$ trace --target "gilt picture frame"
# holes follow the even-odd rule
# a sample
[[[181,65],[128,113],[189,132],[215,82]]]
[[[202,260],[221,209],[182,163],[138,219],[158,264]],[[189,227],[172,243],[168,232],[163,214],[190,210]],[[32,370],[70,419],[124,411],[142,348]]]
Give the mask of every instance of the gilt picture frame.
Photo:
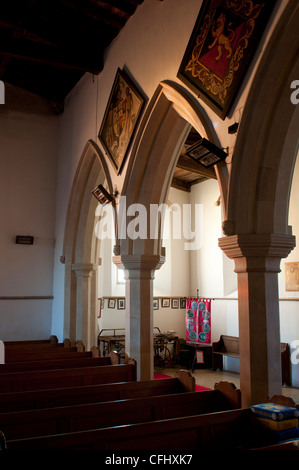
[[[299,262],[285,262],[284,266],[285,268],[285,290],[288,292],[298,292],[299,290]]]
[[[276,0],[208,0],[203,3],[177,74],[178,78],[187,86],[218,115],[224,120],[231,110],[235,98],[239,90],[245,75],[255,54],[268,20],[276,3]]]
[[[118,68],[110,95],[108,101],[98,136],[100,141],[104,148],[117,174],[120,174],[126,159],[146,102],[146,97],[144,95],[125,70]]]

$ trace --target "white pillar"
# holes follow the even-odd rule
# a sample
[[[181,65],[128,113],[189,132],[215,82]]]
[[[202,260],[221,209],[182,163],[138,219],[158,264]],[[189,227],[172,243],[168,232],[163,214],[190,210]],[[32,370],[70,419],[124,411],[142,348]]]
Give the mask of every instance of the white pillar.
[[[114,263],[120,268],[125,269],[126,283],[126,314],[125,337],[125,349],[127,357],[134,359],[137,365],[137,380],[149,380],[153,379],[154,364],[153,345],[153,282],[155,270],[160,268],[164,261],[164,257],[157,255],[122,255],[113,258]]]
[[[219,245],[228,257],[235,260],[235,271],[238,275],[239,329],[240,373],[240,387],[243,407],[262,402],[276,394],[281,394],[282,388],[279,308],[278,275],[281,258],[285,258],[293,248],[295,241],[293,236],[268,234],[244,234],[224,237],[219,240]]]
[[[86,349],[89,350],[94,344],[94,331],[95,325],[94,318],[96,318],[97,312],[91,310],[91,305],[95,306],[95,302],[92,299],[92,295],[97,295],[92,288],[92,278],[97,267],[97,265],[90,263],[77,263],[72,265],[72,270],[75,271],[77,283],[76,290],[76,341],[82,341]]]

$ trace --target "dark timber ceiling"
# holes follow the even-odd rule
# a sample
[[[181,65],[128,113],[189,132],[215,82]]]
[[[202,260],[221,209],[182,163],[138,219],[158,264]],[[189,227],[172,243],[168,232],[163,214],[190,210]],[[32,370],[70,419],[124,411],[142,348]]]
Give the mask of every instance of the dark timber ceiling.
[[[192,128],[186,140],[178,160],[174,173],[171,186],[177,189],[185,191],[190,192],[192,185],[200,183],[209,179],[217,179],[214,167],[206,168],[194,161],[190,158],[185,156],[185,153],[187,149],[201,138],[197,131],[193,128]]]
[[[86,71],[96,75],[103,69],[104,51],[117,36],[143,0],[0,0],[0,80],[27,90],[50,100],[61,108],[64,99]]]
[[[104,58],[105,50],[118,35],[143,0],[0,0],[0,80],[9,84],[31,92],[49,100],[56,114],[62,112],[64,99],[86,72],[97,75],[101,72],[104,66]],[[185,191],[190,191],[192,185],[204,181],[209,178],[216,178],[214,169],[206,169],[184,156],[184,150],[200,137],[193,128],[188,137],[174,173],[172,186]]]

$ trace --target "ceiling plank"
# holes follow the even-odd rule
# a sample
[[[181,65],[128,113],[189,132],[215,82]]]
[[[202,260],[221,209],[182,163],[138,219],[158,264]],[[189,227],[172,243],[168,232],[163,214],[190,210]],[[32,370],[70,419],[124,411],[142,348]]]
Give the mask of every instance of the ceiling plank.
[[[103,60],[98,53],[95,60],[95,58],[91,59],[86,55],[82,57],[78,54],[78,50],[72,51],[63,51],[59,48],[53,48],[42,46],[36,43],[29,43],[25,40],[5,37],[2,33],[0,36],[0,55],[25,61],[36,62],[49,65],[58,68],[70,69],[87,72],[94,74],[100,73],[103,68]]]
[[[0,19],[0,78],[7,83],[17,86],[50,99],[54,98],[61,103],[85,72],[96,75],[102,71],[105,51],[123,28],[128,20],[145,0],[1,0]]]
[[[182,190],[186,192],[190,192],[191,190],[191,184],[180,179],[174,178],[173,178],[171,183],[171,187],[175,188],[176,189]]]
[[[184,156],[180,156],[178,161],[177,164],[177,168],[183,169],[197,174],[198,175],[209,178],[216,179],[217,179],[215,171],[213,168],[205,168],[198,163],[189,158]]]

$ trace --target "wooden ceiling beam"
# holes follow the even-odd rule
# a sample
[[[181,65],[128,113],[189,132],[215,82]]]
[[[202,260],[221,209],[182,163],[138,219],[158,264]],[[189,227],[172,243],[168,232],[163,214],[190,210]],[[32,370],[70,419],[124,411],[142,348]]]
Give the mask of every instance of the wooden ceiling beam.
[[[184,156],[180,156],[178,161],[177,164],[177,168],[179,168],[196,174],[205,177],[215,179],[217,179],[215,171],[213,168],[206,168],[199,164],[194,161],[188,157]]]
[[[176,189],[182,190],[186,192],[190,192],[191,190],[191,184],[182,180],[175,178],[173,178],[171,183],[171,187],[172,187]]]
[[[4,35],[0,35],[0,55],[25,61],[41,63],[56,68],[70,69],[85,72],[89,72],[93,74],[97,74],[101,72],[103,68],[103,60],[100,56],[100,53],[96,55],[97,61],[89,59],[85,54],[80,55],[75,47],[75,55],[73,51],[62,50],[59,48],[51,48],[20,39],[2,39]]]

